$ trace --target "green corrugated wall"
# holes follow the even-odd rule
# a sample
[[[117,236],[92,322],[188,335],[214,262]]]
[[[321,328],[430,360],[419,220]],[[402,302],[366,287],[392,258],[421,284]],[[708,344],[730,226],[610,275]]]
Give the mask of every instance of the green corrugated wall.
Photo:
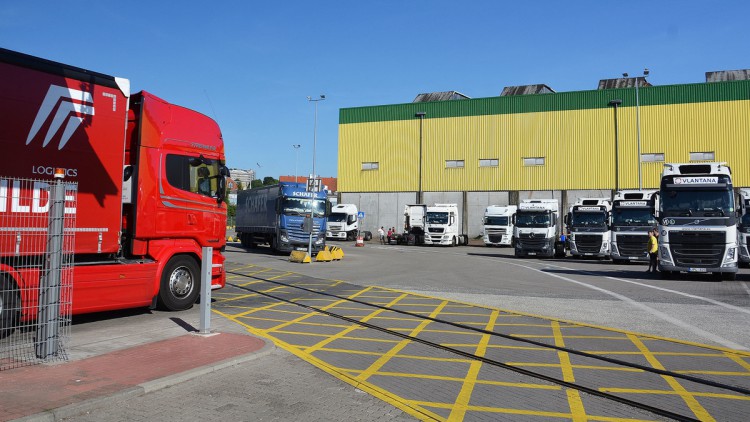
[[[638,161],[636,127],[635,88],[547,94],[340,109],[338,185],[340,192],[393,192],[418,190],[420,121],[415,112],[426,111],[422,129],[423,166],[422,191],[503,191],[526,190],[615,189],[615,146],[614,109],[607,105],[611,99],[623,100],[618,110],[619,189],[638,188]],[[665,153],[665,162],[688,162],[690,152],[714,151],[716,161],[727,161],[733,168],[736,186],[750,186],[750,144],[750,81],[661,86],[640,88],[641,153]],[[642,164],[643,188],[656,188],[663,163]],[[523,157],[545,157],[545,166],[523,166]],[[479,159],[499,159],[498,167],[479,167]],[[464,168],[446,168],[446,160],[464,160]],[[362,170],[362,162],[378,162],[379,170]]]

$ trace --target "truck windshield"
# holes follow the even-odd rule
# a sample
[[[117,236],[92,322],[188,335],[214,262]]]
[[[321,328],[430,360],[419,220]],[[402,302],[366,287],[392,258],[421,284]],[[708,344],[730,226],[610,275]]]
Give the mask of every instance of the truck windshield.
[[[651,208],[615,208],[613,212],[613,226],[655,226],[657,223],[652,214]]]
[[[345,222],[347,219],[347,214],[343,213],[331,213],[328,218],[329,223],[330,222]]]
[[[547,213],[535,212],[527,213],[521,212],[516,213],[516,221],[515,225],[518,227],[550,227],[551,225],[550,215]]]
[[[724,217],[731,216],[734,211],[734,201],[733,194],[731,189],[720,189],[710,190],[702,189],[698,190],[678,189],[662,189],[662,194],[660,198],[661,208],[664,217],[692,217],[696,216],[711,217]]]
[[[606,214],[603,212],[578,212],[574,211],[572,214],[572,227],[604,227],[606,224]]]
[[[485,218],[485,225],[507,226],[509,222],[509,217],[505,216],[488,216],[486,217]]]
[[[448,224],[449,220],[449,212],[427,212],[427,224]]]
[[[325,204],[325,200],[321,199],[285,198],[283,202],[282,213],[286,215],[304,215],[310,212],[312,205],[313,217],[324,217],[326,208]]]

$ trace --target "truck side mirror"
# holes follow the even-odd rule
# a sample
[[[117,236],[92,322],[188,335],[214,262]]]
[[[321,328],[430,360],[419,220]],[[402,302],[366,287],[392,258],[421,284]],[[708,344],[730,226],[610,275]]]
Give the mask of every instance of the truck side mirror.
[[[513,214],[511,217],[511,221],[515,226],[516,222],[516,214]]]
[[[565,225],[569,225],[570,215],[569,213],[564,215],[564,219],[563,220]]]
[[[225,177],[220,175],[217,180],[217,193],[216,191],[217,199],[217,204],[221,204],[225,199],[226,193],[226,179]]]
[[[327,198],[325,201],[325,217],[331,216],[330,215],[332,210],[332,206],[330,201]]]
[[[280,197],[276,199],[275,207],[276,211],[277,214],[281,214],[282,210],[282,198]]]

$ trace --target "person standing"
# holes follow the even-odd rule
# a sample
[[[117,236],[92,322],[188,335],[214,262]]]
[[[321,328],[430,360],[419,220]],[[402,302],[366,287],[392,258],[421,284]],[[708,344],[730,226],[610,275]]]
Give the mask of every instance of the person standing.
[[[657,230],[656,229],[649,231],[648,247],[649,259],[649,267],[647,272],[657,272],[658,265],[657,261],[658,253],[658,247]]]
[[[382,226],[378,229],[378,233],[380,241],[381,244],[385,244],[385,232],[383,226]]]

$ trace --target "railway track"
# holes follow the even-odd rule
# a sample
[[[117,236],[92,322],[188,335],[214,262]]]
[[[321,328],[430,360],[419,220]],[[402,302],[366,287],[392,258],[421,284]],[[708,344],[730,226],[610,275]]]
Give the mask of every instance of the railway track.
[[[714,395],[731,395],[746,400],[750,395],[750,387],[736,383],[728,383],[662,368],[647,359],[647,364],[637,363],[640,358],[628,360],[604,355],[550,342],[521,337],[499,329],[489,330],[444,317],[436,317],[395,305],[388,306],[379,302],[363,300],[342,295],[342,286],[334,284],[325,288],[307,287],[302,283],[284,282],[275,277],[263,277],[257,274],[250,275],[228,270],[228,274],[245,281],[228,283],[236,288],[264,298],[289,304],[333,318],[449,353],[462,358],[505,370],[612,401],[670,419],[682,421],[694,421],[704,419],[699,412],[689,415],[681,409],[664,408],[661,404],[655,405],[653,400],[637,400],[626,394],[617,394],[601,387],[606,382],[599,382],[594,378],[573,379],[569,376],[556,376],[548,371],[529,369],[513,363],[477,354],[462,348],[446,345],[439,333],[423,333],[411,335],[364,318],[353,317],[342,312],[315,305],[315,301],[324,298],[363,306],[427,322],[432,326],[492,337],[524,347],[542,348],[577,357],[580,365],[603,365],[612,369],[621,368],[628,374],[636,373],[643,378],[643,389],[647,390],[655,384],[677,381],[685,385],[687,389]]]

